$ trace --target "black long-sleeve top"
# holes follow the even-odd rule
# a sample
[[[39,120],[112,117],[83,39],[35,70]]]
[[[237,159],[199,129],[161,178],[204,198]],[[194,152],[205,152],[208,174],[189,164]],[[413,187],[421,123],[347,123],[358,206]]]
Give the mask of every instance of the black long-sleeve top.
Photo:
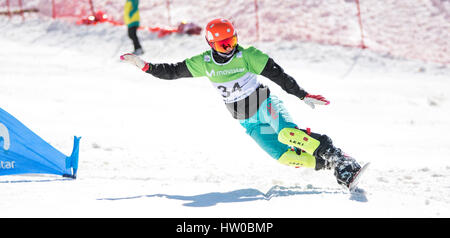
[[[298,85],[294,78],[284,72],[283,68],[276,63],[272,58],[269,58],[261,74],[275,83],[288,93],[296,96],[302,100],[308,93]],[[270,94],[269,87],[262,85],[256,89],[257,90],[246,98],[234,103],[227,103],[226,105],[234,118],[239,119],[245,119],[251,117],[258,109],[261,104]],[[148,63],[148,69],[146,72],[160,79],[171,80],[181,78],[193,77],[187,66],[186,61],[182,61],[174,64],[164,63],[156,64]],[[213,51],[214,60],[219,63],[224,63],[231,59],[232,57],[227,58],[220,56],[217,52]],[[256,105],[251,105],[250,102],[256,102]],[[249,100],[252,96],[257,100]]]

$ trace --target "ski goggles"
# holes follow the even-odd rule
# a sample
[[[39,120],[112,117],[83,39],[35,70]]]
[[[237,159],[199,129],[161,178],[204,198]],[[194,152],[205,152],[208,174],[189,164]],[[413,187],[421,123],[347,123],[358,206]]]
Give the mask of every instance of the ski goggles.
[[[220,41],[213,42],[209,42],[210,46],[217,51],[223,53],[227,53],[229,52],[236,47],[237,43],[237,36],[235,35],[233,36]]]

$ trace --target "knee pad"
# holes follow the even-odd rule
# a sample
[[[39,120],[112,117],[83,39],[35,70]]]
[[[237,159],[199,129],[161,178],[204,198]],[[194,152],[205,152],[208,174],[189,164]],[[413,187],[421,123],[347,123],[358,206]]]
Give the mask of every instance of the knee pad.
[[[312,155],[305,152],[300,152],[299,155],[296,151],[292,150],[288,150],[288,151],[281,155],[281,157],[277,160],[282,164],[284,164],[290,166],[296,167],[300,167],[315,168],[316,166],[316,158]]]
[[[281,143],[298,148],[305,151],[309,154],[313,155],[314,153],[320,145],[321,143],[320,141],[312,137],[302,130],[294,128],[284,128],[279,132],[278,137],[278,139]]]

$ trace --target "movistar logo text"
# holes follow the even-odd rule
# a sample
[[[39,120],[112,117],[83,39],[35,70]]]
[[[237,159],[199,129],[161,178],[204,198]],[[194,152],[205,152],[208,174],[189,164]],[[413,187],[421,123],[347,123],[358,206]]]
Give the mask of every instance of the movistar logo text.
[[[229,69],[217,71],[216,72],[213,68],[210,72],[206,71],[207,76],[210,77],[214,77],[223,76],[227,75],[232,74],[243,72],[245,71],[245,68],[236,68],[232,69]]]
[[[16,162],[14,161],[0,161],[0,169],[14,169],[16,166]]]

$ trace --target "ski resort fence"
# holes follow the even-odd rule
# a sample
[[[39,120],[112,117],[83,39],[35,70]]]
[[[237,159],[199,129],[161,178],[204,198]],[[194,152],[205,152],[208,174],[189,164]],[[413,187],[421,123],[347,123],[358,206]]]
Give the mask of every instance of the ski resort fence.
[[[279,42],[287,41],[296,42],[315,42],[328,45],[337,45],[371,50],[389,56],[410,59],[414,59],[445,64],[450,64],[450,0],[410,0],[406,1],[390,0],[285,0],[281,1],[271,0],[200,0],[196,1],[174,0],[140,0],[141,27],[153,27],[170,28],[175,26],[182,21],[193,22],[203,27],[209,20],[219,17],[223,17],[232,20],[238,30],[241,42],[249,43],[274,41]],[[122,24],[124,0],[0,0],[0,11],[2,15],[9,17],[20,17],[24,19],[31,14],[42,16],[75,20],[93,15],[98,11],[105,13],[110,20],[118,24]]]

